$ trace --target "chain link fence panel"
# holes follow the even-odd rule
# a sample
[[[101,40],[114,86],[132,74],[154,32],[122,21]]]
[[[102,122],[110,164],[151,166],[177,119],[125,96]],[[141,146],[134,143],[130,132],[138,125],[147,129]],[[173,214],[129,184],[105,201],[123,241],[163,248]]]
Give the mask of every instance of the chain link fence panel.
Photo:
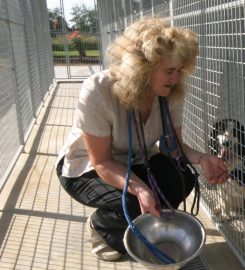
[[[0,189],[4,184],[6,179],[22,149],[37,114],[54,79],[54,73],[49,28],[46,2],[41,0],[36,1],[26,0],[0,0],[0,93],[1,97],[0,102],[0,121],[1,125],[0,136]]]

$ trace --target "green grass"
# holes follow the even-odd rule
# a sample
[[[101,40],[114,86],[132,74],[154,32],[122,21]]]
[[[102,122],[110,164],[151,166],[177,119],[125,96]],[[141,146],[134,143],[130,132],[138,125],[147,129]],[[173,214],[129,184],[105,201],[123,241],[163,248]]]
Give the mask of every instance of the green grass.
[[[99,57],[100,55],[100,54],[99,50],[87,50],[89,51],[85,51],[86,55],[86,56],[91,57]]]
[[[53,56],[56,57],[63,57],[67,56],[74,57],[79,57],[79,55],[78,51],[66,51],[68,52],[64,51],[53,51]]]
[[[79,55],[78,51],[53,51],[53,56],[56,57],[63,57],[67,56],[74,57],[79,57]],[[86,52],[85,50],[86,56],[91,57],[98,57],[100,56],[100,52],[97,50],[87,50]]]

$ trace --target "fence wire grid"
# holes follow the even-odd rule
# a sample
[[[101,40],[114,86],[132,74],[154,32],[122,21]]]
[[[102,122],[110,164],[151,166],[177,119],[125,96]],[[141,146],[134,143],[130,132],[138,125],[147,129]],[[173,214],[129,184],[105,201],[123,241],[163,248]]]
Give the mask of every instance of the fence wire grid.
[[[35,1],[27,0],[20,1],[16,0],[0,0],[0,93],[1,97],[0,102],[0,123],[1,127],[0,134],[0,189],[5,180],[25,142],[33,122],[37,114],[54,79],[54,69],[51,49],[50,34],[47,9],[45,1],[39,0]]]
[[[94,0],[87,1],[83,0],[72,0],[68,1],[62,0],[47,0],[52,47],[53,53],[53,57],[55,68],[55,77],[58,79],[78,79],[82,77],[85,77],[100,70],[101,66],[100,35],[100,31],[98,23],[98,11]]]

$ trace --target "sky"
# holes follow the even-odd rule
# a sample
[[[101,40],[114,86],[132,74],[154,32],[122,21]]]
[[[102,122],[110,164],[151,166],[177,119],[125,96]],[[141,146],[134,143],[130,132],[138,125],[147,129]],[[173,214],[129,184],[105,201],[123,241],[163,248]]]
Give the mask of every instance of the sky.
[[[94,5],[94,0],[47,0],[47,5],[48,9],[60,8],[61,6],[60,2],[63,1],[65,17],[68,24],[71,26],[72,23],[69,21],[71,18],[70,11],[71,13],[71,8],[75,6],[80,6],[84,5],[88,7],[93,7]]]

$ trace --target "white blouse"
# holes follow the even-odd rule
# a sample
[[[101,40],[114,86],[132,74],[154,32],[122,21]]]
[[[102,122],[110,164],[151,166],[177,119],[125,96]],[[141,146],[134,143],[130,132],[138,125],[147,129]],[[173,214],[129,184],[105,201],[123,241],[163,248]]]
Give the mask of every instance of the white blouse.
[[[112,87],[113,83],[108,76],[108,70],[97,73],[85,80],[82,86],[72,128],[67,140],[59,154],[56,164],[56,167],[61,158],[65,156],[62,175],[66,177],[78,177],[84,173],[94,169],[90,161],[82,136],[83,132],[100,137],[112,136],[112,152],[114,159],[126,165],[128,152],[127,113],[126,109],[120,104],[118,99],[113,93]],[[144,125],[144,135],[149,157],[160,152],[155,144],[159,139],[162,133],[162,125],[159,105],[157,96],[155,97],[150,115],[147,121]],[[174,127],[178,127],[182,125],[183,105],[183,101],[179,101],[174,104],[170,104],[170,113]],[[132,124],[132,138],[133,150],[135,157],[133,161],[133,165],[143,163],[143,160],[135,132],[134,126]]]

